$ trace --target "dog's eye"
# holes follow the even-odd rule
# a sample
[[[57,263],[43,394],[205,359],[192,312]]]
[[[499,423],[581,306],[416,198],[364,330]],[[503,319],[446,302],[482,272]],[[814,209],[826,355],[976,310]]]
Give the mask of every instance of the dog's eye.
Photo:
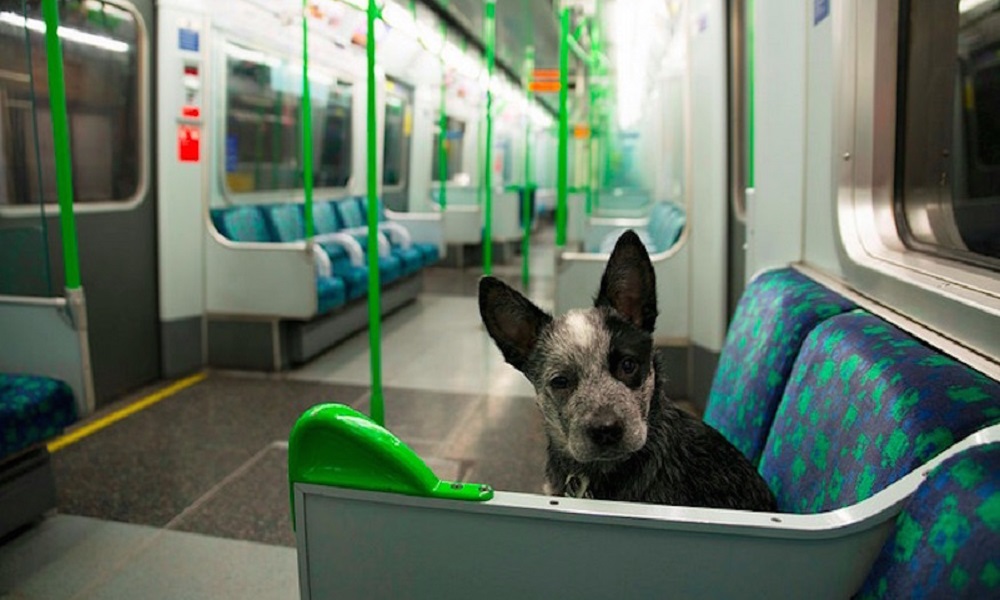
[[[634,359],[630,358],[626,358],[621,362],[620,367],[622,371],[625,375],[629,375],[634,374],[637,369],[638,365]]]
[[[554,389],[561,390],[565,389],[569,387],[569,379],[564,376],[560,375],[555,377],[550,380],[550,386]]]

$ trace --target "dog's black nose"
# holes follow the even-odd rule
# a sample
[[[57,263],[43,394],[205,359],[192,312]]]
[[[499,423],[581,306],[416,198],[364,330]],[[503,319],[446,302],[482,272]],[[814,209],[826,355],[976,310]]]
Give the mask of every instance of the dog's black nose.
[[[624,428],[618,420],[613,422],[597,425],[590,426],[587,431],[589,436],[596,446],[607,447],[617,444],[622,440],[624,433]]]

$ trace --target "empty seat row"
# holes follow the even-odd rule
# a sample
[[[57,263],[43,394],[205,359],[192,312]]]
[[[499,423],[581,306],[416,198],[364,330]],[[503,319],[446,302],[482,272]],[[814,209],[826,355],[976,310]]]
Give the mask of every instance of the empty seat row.
[[[610,230],[587,247],[588,252],[610,253],[621,234],[627,229],[633,229],[638,235],[650,254],[662,253],[674,246],[680,238],[686,224],[686,215],[683,208],[673,202],[665,201],[655,204],[650,214],[649,220],[645,227],[623,227]]]
[[[368,289],[367,244],[367,199],[354,197],[313,204],[314,238],[322,252],[317,253],[317,287],[321,314],[366,294]],[[231,241],[265,243],[302,241],[305,237],[304,205],[284,203],[272,205],[245,205],[212,210],[211,216],[216,229]],[[439,260],[439,251],[435,245],[412,242],[405,227],[388,220],[380,199],[378,208],[379,220],[379,278],[383,285],[411,275]]]

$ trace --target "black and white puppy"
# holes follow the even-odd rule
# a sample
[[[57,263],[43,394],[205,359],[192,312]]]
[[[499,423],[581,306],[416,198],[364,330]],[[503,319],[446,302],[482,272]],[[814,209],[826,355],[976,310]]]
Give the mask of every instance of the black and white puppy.
[[[665,377],[651,338],[657,313],[655,275],[646,250],[636,234],[630,230],[620,237],[603,275],[594,308],[573,310],[555,320],[513,289],[495,278],[485,276],[479,283],[479,303],[482,320],[507,362],[525,374],[536,390],[536,401],[542,412],[548,441],[547,492],[554,495],[675,505],[776,511],[775,497],[749,461],[717,431],[677,407],[665,394]]]

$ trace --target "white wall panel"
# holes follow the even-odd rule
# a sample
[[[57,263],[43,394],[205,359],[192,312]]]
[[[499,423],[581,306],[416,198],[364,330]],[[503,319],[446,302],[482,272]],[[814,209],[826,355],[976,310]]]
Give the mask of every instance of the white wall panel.
[[[833,146],[834,114],[834,80],[836,75],[833,62],[833,19],[828,15],[816,24],[812,5],[810,5],[808,19],[805,24],[808,28],[807,113],[807,149],[804,248],[804,259],[809,263],[831,274],[840,275],[840,268],[835,238],[838,234],[833,170],[838,157]]]
[[[801,0],[770,0],[755,3],[755,195],[747,202],[747,278],[762,270],[786,265],[801,258],[804,213],[803,202],[805,185],[806,70],[807,59],[806,28],[812,4]]]
[[[692,267],[691,294],[691,338],[693,343],[712,351],[720,351],[726,330],[727,198],[727,149],[726,22],[723,2],[719,0],[690,0],[689,5],[689,66],[691,75],[689,111],[691,160],[689,198],[689,218]]]

